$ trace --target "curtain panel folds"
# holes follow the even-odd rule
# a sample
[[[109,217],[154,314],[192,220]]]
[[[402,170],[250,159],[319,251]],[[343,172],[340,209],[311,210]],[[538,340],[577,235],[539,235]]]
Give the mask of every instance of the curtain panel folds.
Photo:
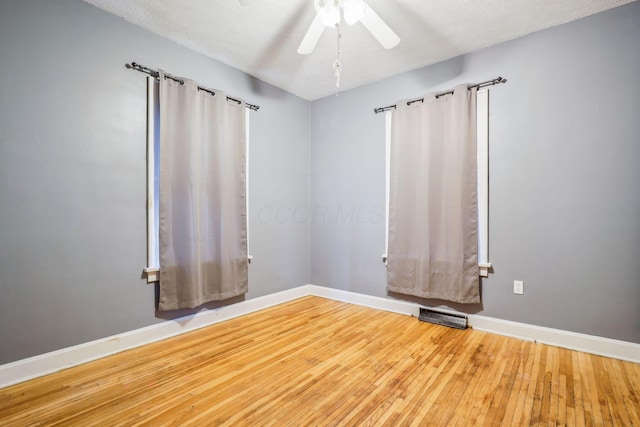
[[[195,82],[184,79],[184,85],[167,78],[160,72],[160,188],[159,221],[160,292],[158,309],[162,311],[196,307],[206,302],[226,299],[246,293],[248,289],[246,210],[246,158],[245,107],[243,103],[228,102],[224,93],[217,91],[215,96],[200,90]]]
[[[476,128],[476,88],[468,90],[466,84],[454,87],[454,93],[437,98],[433,95],[425,97],[423,102],[399,102],[396,110],[392,113],[391,131],[388,262],[387,279],[389,291],[426,298],[440,299],[462,303],[480,303],[478,256],[477,169]]]

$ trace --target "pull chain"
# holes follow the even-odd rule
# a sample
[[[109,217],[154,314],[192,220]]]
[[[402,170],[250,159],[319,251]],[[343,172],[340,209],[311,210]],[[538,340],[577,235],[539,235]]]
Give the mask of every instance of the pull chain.
[[[340,86],[340,80],[342,68],[341,61],[341,38],[340,23],[336,24],[337,36],[337,57],[333,67],[334,69],[336,80],[336,96],[338,95],[338,91]]]

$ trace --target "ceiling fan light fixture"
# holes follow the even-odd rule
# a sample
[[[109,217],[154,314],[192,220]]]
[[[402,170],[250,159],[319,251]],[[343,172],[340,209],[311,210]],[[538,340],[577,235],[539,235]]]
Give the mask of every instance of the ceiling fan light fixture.
[[[314,6],[317,13],[321,18],[324,25],[328,27],[335,27],[340,21],[340,6],[338,0],[314,0]]]
[[[390,49],[396,46],[400,41],[399,37],[389,27],[366,2],[366,0],[314,0],[313,3],[317,14],[314,18],[298,48],[298,53],[305,55],[312,53],[319,40],[323,33],[326,26],[337,29],[338,37],[338,44],[341,36],[339,23],[343,19],[349,26],[359,21],[385,49]],[[338,51],[340,51],[340,46],[338,45]]]
[[[366,11],[367,5],[363,0],[343,0],[342,4],[344,17],[345,22],[349,25],[353,25],[361,19]]]

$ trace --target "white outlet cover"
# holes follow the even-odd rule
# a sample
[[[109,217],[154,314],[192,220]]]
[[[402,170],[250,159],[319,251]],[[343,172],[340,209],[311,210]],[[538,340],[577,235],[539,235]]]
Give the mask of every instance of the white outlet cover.
[[[522,295],[524,292],[524,285],[523,281],[515,280],[514,283],[514,293],[517,294]]]

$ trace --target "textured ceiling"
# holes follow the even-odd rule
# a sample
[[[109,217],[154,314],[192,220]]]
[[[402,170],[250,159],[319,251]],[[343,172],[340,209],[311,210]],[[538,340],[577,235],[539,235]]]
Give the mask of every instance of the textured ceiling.
[[[308,100],[313,100],[336,93],[335,80],[332,67],[336,56],[336,31],[326,28],[312,55],[298,55],[296,50],[315,15],[313,0],[84,0],[87,2],[151,31]],[[367,0],[367,2],[401,39],[400,45],[386,51],[360,23],[342,28],[342,76],[340,90],[346,90],[531,33],[600,12],[636,0]]]

